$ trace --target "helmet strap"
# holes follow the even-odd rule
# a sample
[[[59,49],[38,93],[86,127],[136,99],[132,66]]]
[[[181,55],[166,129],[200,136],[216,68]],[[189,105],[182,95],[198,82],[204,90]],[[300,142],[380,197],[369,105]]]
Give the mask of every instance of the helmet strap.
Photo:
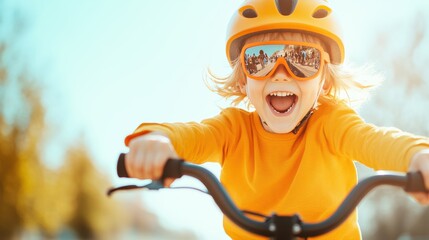
[[[312,107],[309,111],[298,124],[292,131],[293,134],[297,134],[297,133],[299,130],[303,125],[309,118],[313,113],[316,109],[316,108]]]

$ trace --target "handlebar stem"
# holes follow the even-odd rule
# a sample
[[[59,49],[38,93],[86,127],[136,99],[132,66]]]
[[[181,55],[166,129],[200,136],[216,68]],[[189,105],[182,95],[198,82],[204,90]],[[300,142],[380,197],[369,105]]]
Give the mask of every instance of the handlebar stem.
[[[274,233],[274,235],[270,238],[273,239],[296,239],[297,234],[299,234],[301,230],[301,224],[302,222],[299,216],[295,214],[296,215],[288,216],[281,216],[274,214],[273,214],[270,219],[269,225],[271,230],[272,228]]]

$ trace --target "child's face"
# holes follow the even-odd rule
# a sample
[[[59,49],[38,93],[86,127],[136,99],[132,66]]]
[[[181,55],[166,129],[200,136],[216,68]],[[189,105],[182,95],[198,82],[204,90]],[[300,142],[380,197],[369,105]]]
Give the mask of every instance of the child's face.
[[[287,133],[292,131],[299,123],[314,105],[321,89],[322,81],[321,75],[313,79],[304,81],[299,81],[295,80],[289,76],[284,66],[280,65],[270,79],[264,80],[255,80],[247,77],[247,84],[243,87],[248,98],[258,113],[265,129],[270,132],[279,133]]]
[[[255,108],[261,119],[262,124],[267,131],[277,133],[287,133],[292,131],[300,122],[304,117],[315,105],[322,88],[324,75],[323,72],[314,78],[309,80],[300,81],[293,78],[287,71],[283,65],[279,65],[271,77],[264,80],[257,80],[247,77],[246,83],[242,88],[242,92],[246,94],[251,103]],[[279,40],[297,40],[295,36],[290,36],[286,35],[286,37],[282,36]],[[254,41],[262,41],[258,38],[248,40],[247,43]],[[264,37],[262,40],[263,41],[268,41],[273,39]],[[298,39],[299,42],[304,39]]]

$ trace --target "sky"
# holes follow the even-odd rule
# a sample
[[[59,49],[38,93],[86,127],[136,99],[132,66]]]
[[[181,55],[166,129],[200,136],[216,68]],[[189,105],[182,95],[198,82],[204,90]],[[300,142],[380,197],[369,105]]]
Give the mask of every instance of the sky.
[[[43,100],[47,108],[48,119],[57,129],[50,135],[51,146],[46,154],[47,163],[51,168],[59,167],[65,146],[82,137],[89,146],[99,169],[111,177],[114,184],[118,185],[130,181],[115,178],[116,157],[119,153],[128,151],[123,142],[124,137],[129,134],[142,122],[171,122],[198,121],[215,115],[229,103],[208,90],[203,80],[208,68],[221,75],[228,73],[229,67],[225,54],[225,33],[229,17],[242,1],[218,0],[214,1],[200,0],[168,0],[164,1],[134,0],[4,0],[5,8],[16,9],[28,20],[20,42],[20,52],[31,72],[44,86]],[[405,26],[403,22],[412,21],[414,14],[428,14],[429,1],[372,0],[331,0],[339,13],[344,32],[344,39],[347,51],[346,61],[361,63],[367,62],[365,52],[372,41],[375,33],[382,31],[394,31]],[[221,215],[208,196],[186,191],[179,193],[163,192],[143,193],[145,203],[159,215],[162,223],[171,228],[189,229],[198,233],[201,239],[223,239]],[[185,180],[177,185],[194,184]],[[405,36],[401,36],[396,44],[400,45]],[[209,166],[216,174],[219,168]]]

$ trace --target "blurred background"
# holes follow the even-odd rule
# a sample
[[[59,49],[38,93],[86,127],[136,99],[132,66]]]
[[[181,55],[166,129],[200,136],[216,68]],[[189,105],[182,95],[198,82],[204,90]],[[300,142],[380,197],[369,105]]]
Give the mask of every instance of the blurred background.
[[[221,75],[227,74],[229,69],[224,50],[226,27],[230,16],[241,2],[225,0],[210,1],[192,0],[173,1],[103,0],[0,0],[0,239],[228,239],[223,232],[221,214],[210,197],[191,190],[131,191],[108,198],[105,191],[110,187],[133,183],[142,184],[147,182],[116,178],[116,159],[119,153],[127,151],[122,140],[142,122],[164,122],[197,121],[213,116],[229,103],[208,90],[203,81],[208,68]],[[383,85],[372,92],[370,99],[357,109],[367,121],[377,125],[392,126],[417,134],[429,136],[429,96],[429,81],[426,68],[429,61],[429,2],[422,0],[407,1],[391,0],[332,1],[340,15],[346,47],[346,62],[358,66],[369,64],[386,78]],[[429,239],[429,209],[413,202],[401,191],[395,188],[381,188],[372,192],[359,207],[359,219],[365,239]],[[174,186],[201,186],[188,178],[175,181]],[[360,177],[372,174],[371,170],[359,165]],[[219,166],[207,165],[215,174],[219,174]]]

